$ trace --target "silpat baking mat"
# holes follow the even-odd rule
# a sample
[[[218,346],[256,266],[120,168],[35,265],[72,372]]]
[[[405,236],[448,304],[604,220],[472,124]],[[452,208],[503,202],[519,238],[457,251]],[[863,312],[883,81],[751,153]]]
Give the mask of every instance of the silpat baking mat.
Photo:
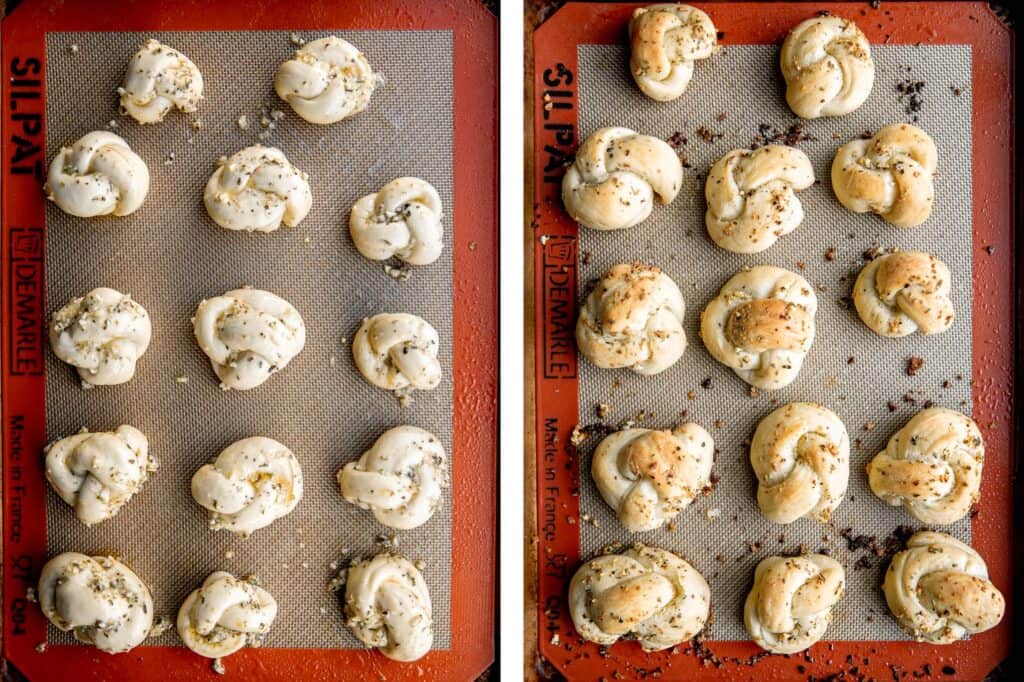
[[[589,557],[611,542],[643,542],[685,555],[710,583],[716,617],[706,632],[710,640],[746,638],[741,616],[754,565],[762,558],[805,546],[810,552],[823,548],[847,568],[846,591],[827,634],[830,639],[875,641],[908,638],[888,614],[879,585],[886,565],[862,549],[849,553],[843,533],[886,539],[898,525],[915,521],[902,509],[882,504],[869,490],[863,466],[885,446],[887,439],[927,403],[972,413],[970,389],[972,333],[971,270],[971,57],[969,45],[873,47],[876,74],[873,94],[863,106],[847,116],[802,122],[799,135],[789,134],[789,142],[809,156],[818,182],[798,195],[806,215],[801,226],[758,255],[731,254],[713,243],[704,229],[704,181],[711,164],[730,150],[763,144],[766,137],[797,124],[781,95],[775,46],[736,45],[723,49],[692,82],[685,96],[663,106],[641,94],[624,68],[629,58],[626,46],[581,45],[579,49],[579,114],[581,138],[601,127],[620,125],[666,140],[681,132],[688,142],[675,138],[687,166],[678,198],[629,232],[579,231],[581,299],[589,283],[615,263],[640,261],[657,265],[680,286],[687,304],[684,325],[689,345],[681,360],[664,372],[646,378],[629,370],[604,370],[581,360],[579,386],[580,424],[594,424],[597,405],[610,405],[604,422],[613,425],[645,413],[638,427],[670,428],[681,419],[703,425],[715,439],[715,489],[677,517],[672,529],[629,534],[600,496],[590,475],[581,475],[580,505],[582,554]],[[782,390],[749,393],[749,385],[709,355],[700,338],[700,312],[732,275],[753,265],[775,265],[799,273],[814,287],[818,301],[813,345],[796,380]],[[785,526],[769,522],[759,511],[747,446],[759,420],[777,407],[795,401],[819,402],[839,415],[851,436],[850,486],[828,524],[805,518]],[[918,229],[897,230],[870,214],[853,214],[834,199],[829,172],[836,148],[862,133],[912,119],[935,139],[941,163],[932,218]],[[947,264],[955,275],[950,297],[957,315],[952,327],[942,335],[882,339],[860,321],[848,297],[869,248],[926,250]],[[907,80],[924,82],[937,91],[913,114],[896,87]],[[596,436],[581,444],[580,470],[588,473]],[[969,518],[943,529],[970,543]],[[924,358],[925,365],[911,377],[904,371],[911,356]],[[774,74],[777,78],[758,78],[750,74]]]
[[[143,208],[129,216],[92,226],[47,204],[46,309],[51,312],[98,285],[128,293],[148,310],[153,323],[153,340],[130,383],[84,392],[74,370],[47,353],[47,434],[50,441],[87,428],[102,431],[126,422],[145,432],[160,466],[137,496],[115,518],[87,529],[52,490],[47,503],[48,554],[112,547],[150,585],[157,614],[172,613],[211,571],[254,574],[281,605],[265,647],[362,647],[343,624],[339,600],[326,589],[334,565],[374,551],[376,537],[388,531],[370,513],[342,501],[335,476],[343,464],[357,458],[387,429],[405,422],[433,432],[451,453],[452,222],[446,218],[445,247],[438,262],[414,269],[406,282],[389,277],[380,263],[360,256],[348,234],[348,212],[355,201],[396,177],[418,176],[435,185],[446,208],[452,205],[452,56],[450,32],[344,31],[336,34],[360,48],[384,81],[364,113],[337,125],[319,126],[304,121],[273,93],[273,73],[296,50],[288,32],[55,33],[47,35],[47,159],[91,129],[114,128],[151,167],[151,189]],[[190,319],[200,301],[246,284],[273,292],[295,305],[307,325],[306,347],[286,368],[250,391],[223,391],[193,336]],[[304,497],[294,511],[244,540],[207,528],[206,513],[189,496],[191,475],[230,443],[253,434],[271,437],[292,448],[304,471]],[[294,165],[308,174],[314,207],[299,226],[265,234],[231,232],[213,224],[200,198],[218,158],[259,142],[280,148]],[[439,331],[443,380],[437,390],[417,393],[403,410],[394,396],[364,381],[352,361],[351,341],[364,318],[383,312],[409,312],[423,317]],[[150,36],[181,51],[196,63],[205,80],[197,130],[186,116],[170,116],[163,124],[143,127],[117,114],[116,90],[123,80],[122,65]],[[449,645],[450,496],[446,492],[443,505],[426,525],[397,533],[400,551],[422,562],[434,609],[435,648]],[[48,641],[73,643],[75,638],[50,627]],[[272,129],[261,124],[275,109],[286,114]],[[173,629],[152,643],[174,645],[180,641]],[[245,55],[245,69],[225,56]],[[329,32],[301,32],[309,41]]]
[[[975,379],[992,363],[994,347],[1010,350],[1009,315],[1002,310],[1002,335],[991,327],[993,311],[977,307],[979,292],[1001,278],[979,236],[992,229],[988,186],[978,197],[978,146],[994,162],[1006,153],[972,139],[980,101],[990,96],[987,86],[978,91],[978,36],[919,38],[894,27],[912,14],[837,6],[776,5],[716,4],[709,9],[724,49],[699,65],[684,96],[662,104],[643,97],[629,76],[625,29],[631,6],[571,4],[537,33],[538,126],[537,152],[538,463],[541,615],[540,646],[545,656],[574,675],[608,673],[618,662],[682,675],[691,661],[728,669],[735,662],[757,663],[759,672],[788,669],[759,658],[742,625],[742,609],[756,563],[766,556],[824,549],[847,568],[847,589],[826,635],[831,659],[839,641],[862,672],[874,664],[854,654],[861,646],[884,647],[899,665],[918,665],[955,652],[950,647],[913,659],[922,646],[909,641],[889,614],[878,586],[904,526],[921,526],[911,516],[876,499],[868,488],[863,466],[912,415],[930,403],[971,413],[983,428],[988,452],[980,516],[943,529],[978,546],[996,577],[1006,551],[997,533],[979,536],[977,530],[1008,490],[992,493],[1009,461],[993,414],[990,394]],[[711,585],[713,616],[705,632],[706,644],[685,648],[694,658],[639,654],[636,645],[618,644],[600,665],[567,624],[562,595],[577,565],[610,545],[639,541],[673,550],[690,560]],[[772,264],[799,273],[817,289],[816,340],[795,383],[778,392],[755,392],[707,353],[699,336],[699,313],[729,278],[745,266]],[[666,428],[690,420],[707,427],[715,440],[714,490],[688,508],[668,528],[636,534],[626,533],[590,478],[590,456],[605,431],[631,422],[645,428]],[[688,305],[684,324],[689,345],[681,360],[666,372],[646,378],[626,370],[603,370],[570,355],[575,311],[594,281],[612,264],[636,261],[659,265],[680,287]],[[747,445],[759,420],[779,406],[799,399],[823,403],[842,417],[851,439],[850,486],[828,525],[803,519],[787,526],[771,524],[759,513]],[[577,228],[563,213],[557,193],[562,170],[578,143],[598,127],[620,125],[671,141],[684,161],[684,181],[678,198],[633,229],[606,233]],[[704,182],[709,166],[728,151],[772,142],[797,146],[810,157],[818,182],[798,195],[807,216],[800,228],[757,255],[733,255],[715,246],[704,229]],[[929,221],[915,230],[896,230],[874,216],[846,212],[833,197],[828,171],[837,147],[889,122],[916,122],[937,140],[940,162],[935,209]],[[877,75],[871,97],[857,112],[838,118],[799,122],[785,105],[777,45],[790,27],[824,8],[856,19],[871,39]],[[857,273],[873,250],[895,248],[929,250],[947,263],[954,274],[955,326],[942,336],[884,340],[871,333],[858,319],[848,297]],[[991,642],[1006,630],[954,646],[999,651]],[[577,424],[587,436],[577,449],[565,446]],[[813,674],[813,648],[795,672]],[[906,366],[911,357],[923,357],[924,365],[911,376]],[[564,50],[546,47],[561,40]]]
[[[331,6],[311,16],[294,3],[275,0],[213,7],[189,0],[167,14],[145,5],[70,7],[52,14],[43,3],[19,9],[4,20],[3,294],[4,542],[4,656],[32,679],[48,679],[71,668],[90,679],[158,674],[175,679],[210,673],[208,662],[183,648],[173,630],[123,656],[103,656],[51,628],[26,595],[46,557],[64,550],[117,552],[151,586],[157,613],[174,616],[182,599],[213,569],[255,574],[279,602],[279,614],[263,646],[231,655],[227,674],[247,679],[292,676],[326,680],[344,675],[474,677],[493,658],[493,496],[496,369],[495,275],[493,101],[460,108],[455,104],[494,74],[494,17],[470,0],[420,15],[411,0],[387,0],[370,7]],[[436,432],[448,452],[452,484],[441,510],[419,529],[394,532],[398,550],[422,564],[433,602],[434,647],[415,664],[401,664],[365,649],[344,626],[339,599],[327,590],[336,567],[381,548],[378,539],[393,534],[367,513],[341,501],[334,473],[368,448],[382,431],[404,422]],[[190,319],[199,300],[245,284],[273,291],[295,304],[307,326],[306,347],[288,366],[252,392],[223,391],[193,337]],[[189,479],[196,469],[238,438],[258,434],[279,439],[294,451],[304,471],[305,496],[293,512],[245,540],[206,528],[205,512],[190,499]],[[42,476],[42,445],[81,428],[106,429],[128,422],[144,430],[161,467],[117,517],[87,530],[46,486]],[[69,299],[102,284],[130,293],[147,308],[154,324],[152,344],[128,384],[82,391],[72,370],[49,355],[44,318]],[[218,158],[258,142],[278,147],[309,177],[314,207],[300,226],[267,234],[232,233],[217,227],[207,216],[200,197]],[[124,137],[151,169],[151,189],[143,208],[122,220],[76,221],[45,202],[40,188],[47,158],[89,130],[107,128]],[[444,203],[444,250],[440,260],[399,281],[356,252],[347,233],[348,211],[356,199],[401,175],[421,176],[436,186]],[[361,48],[383,80],[365,113],[334,126],[316,126],[301,120],[272,91],[273,74],[299,41],[337,34]],[[444,380],[436,391],[416,393],[408,406],[366,382],[353,366],[350,341],[364,317],[381,312],[410,312],[426,318],[439,332]],[[187,53],[205,75],[204,99],[196,116],[174,112],[160,125],[143,127],[117,113],[117,89],[130,56],[151,36]]]

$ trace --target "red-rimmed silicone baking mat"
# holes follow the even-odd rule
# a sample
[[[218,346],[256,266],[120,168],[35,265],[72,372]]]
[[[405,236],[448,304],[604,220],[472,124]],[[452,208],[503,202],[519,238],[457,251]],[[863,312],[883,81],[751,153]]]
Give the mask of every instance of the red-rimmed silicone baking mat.
[[[1009,614],[999,628],[954,646],[936,647],[909,642],[821,642],[805,656],[758,658],[754,667],[739,666],[758,653],[757,645],[744,641],[708,642],[704,648],[644,655],[635,643],[621,642],[604,651],[577,638],[568,617],[564,594],[570,577],[585,556],[581,556],[579,492],[581,474],[577,455],[567,444],[581,413],[578,370],[573,333],[578,296],[578,229],[562,209],[559,194],[562,173],[578,142],[579,131],[579,45],[621,44],[634,5],[570,3],[554,15],[534,33],[534,250],[537,473],[538,611],[538,647],[544,659],[575,680],[617,673],[632,677],[657,671],[666,678],[685,678],[699,670],[709,675],[802,677],[849,671],[853,675],[933,674],[960,679],[979,679],[1007,654],[1009,639]],[[1009,80],[1011,34],[984,4],[900,3],[873,8],[866,3],[717,3],[707,5],[725,46],[778,44],[794,24],[823,10],[855,19],[874,44],[911,45],[918,43],[970,46],[972,66],[973,173],[972,178],[974,237],[969,249],[973,267],[973,415],[985,433],[988,453],[981,505],[972,525],[973,543],[986,558],[993,579],[1008,596],[1010,528],[998,522],[1011,512],[1013,350],[1012,321],[1012,90]],[[706,301],[689,301],[692,316]],[[688,522],[682,519],[674,535],[685,534]],[[993,299],[993,291],[1006,291],[1007,296]],[[718,618],[736,618],[730,610]],[[731,273],[713,273],[722,280]]]
[[[32,679],[47,679],[70,669],[95,679],[209,674],[209,663],[178,647],[142,647],[117,657],[100,655],[86,647],[50,645],[38,653],[35,646],[45,640],[45,623],[36,606],[25,603],[26,588],[34,582],[45,556],[44,486],[39,455],[46,436],[42,394],[45,385],[44,282],[45,228],[39,178],[45,166],[45,84],[48,80],[44,35],[58,31],[286,30],[300,33],[321,30],[429,30],[450,32],[453,41],[454,205],[450,208],[454,262],[454,397],[452,447],[452,488],[451,644],[410,665],[396,664],[373,652],[353,650],[271,649],[244,651],[229,658],[227,674],[241,678],[296,676],[324,679],[373,674],[395,679],[406,675],[469,678],[484,669],[493,656],[494,563],[477,557],[493,557],[496,363],[496,286],[494,98],[479,96],[480,83],[492,84],[496,67],[494,17],[472,0],[432,9],[399,0],[375,5],[301,9],[276,1],[211,9],[200,3],[177,3],[169,14],[140,3],[93,3],[70,6],[37,3],[16,8],[4,21],[4,163],[3,230],[4,345],[3,354],[5,583],[4,651],[8,661]],[[310,627],[321,627],[321,617],[310,613]]]

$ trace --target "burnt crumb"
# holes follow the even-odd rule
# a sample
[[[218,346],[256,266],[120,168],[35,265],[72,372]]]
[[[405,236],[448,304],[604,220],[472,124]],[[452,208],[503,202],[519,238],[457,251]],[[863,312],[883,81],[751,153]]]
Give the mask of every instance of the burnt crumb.
[[[942,382],[942,388],[947,389],[951,387],[952,386],[951,382],[947,379]]]
[[[701,126],[694,132],[706,142],[710,144],[723,137],[723,133],[716,133],[712,131],[705,126]]]
[[[847,360],[847,364],[854,364],[856,360],[855,356],[849,356]]]
[[[709,376],[704,379],[701,383],[702,388],[709,390],[713,388],[713,379]]]
[[[872,9],[878,9],[880,5],[880,0],[871,0],[870,5]]]
[[[725,39],[726,33],[723,31],[718,31],[716,35],[718,41],[721,41]]]
[[[922,92],[925,86],[925,81],[915,81],[906,79],[897,84],[896,89],[899,94],[899,102],[904,104],[904,109],[907,114],[913,115],[913,120],[917,122],[918,118],[915,114],[921,111],[923,102]]]
[[[589,265],[592,259],[592,255],[590,251],[584,251],[581,255],[581,263],[584,265]]]
[[[883,255],[883,251],[879,247],[872,246],[865,250],[862,254],[863,259],[867,261],[872,261],[882,255]]]
[[[890,412],[895,412],[897,408],[897,404],[893,401],[891,400],[887,402],[887,407],[889,411]]]
[[[943,666],[942,671],[943,675],[952,676],[956,674],[956,670],[954,667],[946,665],[947,666]]]
[[[821,10],[817,12],[816,11],[816,16],[821,17],[830,16],[831,14],[829,10]]]
[[[985,247],[985,251],[990,255],[994,254],[995,250],[995,246],[993,245],[989,245]]]
[[[855,571],[869,568],[873,565],[869,555],[862,555],[854,564],[854,569]]]
[[[763,123],[758,126],[758,130],[749,147],[753,150],[765,145],[778,144],[789,146],[794,146],[805,141],[813,141],[817,139],[806,132],[801,123],[793,123],[785,130],[781,130],[767,123]]]
[[[907,361],[905,371],[908,376],[915,376],[922,368],[925,362],[923,358],[916,356],[910,356]]]
[[[688,141],[687,137],[682,132],[676,131],[667,139],[667,143],[674,149],[677,149],[684,145],[686,145]]]

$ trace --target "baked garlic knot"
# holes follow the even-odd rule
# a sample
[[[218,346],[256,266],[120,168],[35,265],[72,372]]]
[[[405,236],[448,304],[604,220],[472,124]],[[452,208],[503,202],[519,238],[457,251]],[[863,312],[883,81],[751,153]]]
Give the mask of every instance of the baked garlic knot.
[[[363,197],[352,207],[349,221],[350,235],[356,247],[364,257],[374,260],[385,260],[394,257],[413,265],[424,265],[432,263],[440,256],[443,246],[442,208],[440,196],[430,183],[415,177],[402,177],[389,182],[377,192]]]
[[[562,182],[562,201],[570,216],[583,226],[599,230],[613,230],[631,227],[644,221],[651,213],[655,195],[662,204],[670,204],[679,191],[682,181],[682,164],[676,152],[663,140],[620,127],[611,127],[597,130],[579,147],[573,164],[567,170]]]
[[[152,38],[134,55],[129,63],[123,86],[119,89],[121,108],[141,124],[156,123],[162,121],[170,110],[175,107],[184,112],[195,112],[203,91],[203,78],[195,64],[180,52]]]
[[[150,473],[157,469],[157,462],[148,454],[148,440],[143,433],[131,426],[122,425],[112,432],[81,433],[58,440],[46,448],[45,472],[47,480],[62,499],[73,508],[79,520],[89,526],[113,517],[136,493],[140,492]]]
[[[885,450],[876,455],[867,465],[868,480],[873,493],[888,504],[902,506],[914,517],[926,524],[951,524],[966,516],[979,498],[984,458],[984,444],[980,430],[973,420],[958,412],[942,408],[928,408],[920,412],[891,437]]]
[[[432,390],[440,384],[442,372],[438,358],[439,338],[437,331],[423,319],[411,314],[398,313],[394,314],[380,314],[365,320],[358,331],[352,345],[355,364],[365,379],[374,385],[387,390],[407,389]]]
[[[784,41],[780,56],[781,70],[787,85],[786,98],[791,109],[799,117],[810,119],[826,116],[840,116],[854,111],[866,101],[872,89],[875,71],[868,40],[854,22],[834,16],[820,16],[802,22],[792,29]]]
[[[209,658],[221,658],[236,652],[246,646],[259,646],[264,636],[269,630],[277,614],[277,603],[271,594],[256,584],[253,579],[238,579],[225,571],[217,571],[209,575],[200,587],[189,594],[180,607],[177,617],[177,630],[182,640],[189,649],[198,655]]]
[[[38,586],[38,600],[42,612],[53,625],[64,632],[72,632],[78,640],[111,654],[127,652],[144,641],[149,634],[153,624],[154,612],[150,591],[138,576],[124,564],[108,556],[90,557],[81,553],[67,552],[51,558],[43,567]]]
[[[884,337],[902,337],[918,331],[926,335],[944,332],[953,324],[955,313],[949,296],[951,281],[950,271],[946,264],[929,254],[917,251],[900,251],[875,258],[862,269],[854,285],[853,302],[860,318],[871,330]]]
[[[895,555],[886,573],[883,588],[888,607],[903,629],[919,641],[935,644],[948,644],[995,627],[1002,619],[1006,603],[1001,592],[989,579],[986,563],[972,547],[946,534],[932,531],[921,531],[912,536],[907,543],[907,549]]]
[[[812,287],[805,279],[784,269],[770,266],[758,266],[743,271],[732,277],[703,311],[701,319],[701,333],[705,346],[714,358],[730,368],[747,383],[764,390],[775,390],[785,387],[794,381],[813,342],[815,333],[814,318],[817,306],[817,299]]]
[[[684,93],[692,77],[695,61],[711,57],[717,45],[717,30],[708,15],[700,10],[685,4],[656,4],[635,10],[628,27],[631,47],[630,69],[634,79],[641,91],[650,98],[660,101],[671,101]]]
[[[937,164],[937,149],[931,137],[921,129],[908,124],[893,124],[880,129],[872,138],[853,140],[837,150],[831,169],[832,185],[837,199],[848,209],[858,213],[874,212],[890,223],[899,227],[912,227],[923,223],[930,215],[934,200],[933,178]]]
[[[93,131],[82,137],[70,147],[63,147],[49,164],[47,180],[44,187],[47,197],[66,213],[74,216],[87,218],[106,215],[125,216],[138,209],[147,197],[150,181],[148,168],[141,158],[132,151],[124,139],[108,131]]]
[[[82,297],[74,299],[52,315],[49,331],[50,345],[55,355],[61,360],[75,367],[85,387],[120,384],[129,381],[134,375],[137,362],[148,348],[152,332],[150,319],[145,309],[128,296],[110,288],[96,288]]]
[[[679,287],[657,267],[635,263],[616,265],[607,271],[587,298],[581,310],[576,327],[576,339],[580,352],[592,363],[601,368],[628,368],[642,375],[656,374],[673,365],[682,355],[687,345],[683,323],[685,304]]]
[[[243,149],[226,159],[222,158],[216,170],[211,176],[204,190],[204,201],[208,214],[219,226],[232,230],[270,232],[278,229],[282,223],[288,227],[295,227],[307,216],[312,204],[312,197],[306,174],[293,166],[279,149],[257,145]]]
[[[771,247],[778,238],[795,230],[804,219],[804,212],[795,192],[810,187],[814,182],[813,168],[807,156],[795,148],[778,145],[767,145],[752,151],[743,149],[733,150],[714,164],[708,174],[705,190],[707,204],[706,225],[709,234],[718,246],[735,253],[756,253]]]
[[[448,484],[448,470],[446,453],[438,438],[428,431],[412,426],[399,426],[384,432],[358,460],[347,464],[336,475],[343,498],[348,502],[371,511],[379,522],[391,528],[410,529],[418,527],[427,522],[442,503],[442,491]]]
[[[367,646],[378,649],[382,654],[393,660],[407,662],[419,659],[431,649],[433,639],[432,606],[426,582],[414,564],[404,557],[391,553],[382,553],[368,559],[354,561],[347,570],[344,611],[347,626],[358,639]]]
[[[620,521],[627,530],[637,532],[659,528],[674,518],[709,486],[714,450],[713,438],[705,429],[695,423],[684,423],[671,430],[628,429],[611,434],[600,443],[592,457],[592,476],[602,497],[615,511]]]
[[[822,638],[832,618],[832,609],[842,598],[845,587],[845,573],[842,565],[830,557],[820,554],[808,554],[797,557],[772,556],[763,560],[756,566],[753,586],[745,602],[744,615],[745,626],[752,639],[763,649],[779,654],[793,654],[807,649]]]
[[[300,117],[314,124],[331,124],[357,114],[366,108],[379,80],[365,57],[355,46],[340,38],[331,36],[309,42],[296,51],[293,58],[281,64],[275,76],[274,87],[278,96],[289,104]]]
[[[272,439],[258,436],[239,440],[225,448],[211,464],[206,464],[196,471],[191,480],[191,493],[196,502],[209,511],[209,524],[212,530],[226,529],[242,537],[247,537],[253,532],[268,525],[292,511],[302,498],[303,490],[302,472],[298,460],[286,446]]]
[[[304,322],[296,309],[285,300],[269,292],[250,288],[231,290],[220,296],[200,302],[192,321],[196,338],[200,347],[208,357],[223,389],[249,390],[262,384],[274,373],[284,368],[304,348],[306,332]]]
[[[703,576],[686,561],[666,550],[638,545],[622,553],[600,556],[582,565],[575,574],[570,584],[568,597],[570,613],[577,632],[583,639],[607,646],[624,637],[636,639],[645,651],[660,651],[692,639],[704,626],[710,611],[710,589]]]
[[[821,405],[805,402],[795,402],[777,409],[761,420],[751,441],[750,461],[758,481],[758,504],[764,516],[775,523],[788,524],[803,516],[827,522],[845,494],[849,476],[849,442],[847,430],[837,415]]]

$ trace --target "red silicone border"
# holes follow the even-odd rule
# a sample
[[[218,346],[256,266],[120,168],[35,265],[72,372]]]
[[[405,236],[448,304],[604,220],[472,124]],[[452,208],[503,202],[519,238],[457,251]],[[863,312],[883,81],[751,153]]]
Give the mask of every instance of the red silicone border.
[[[497,415],[497,111],[494,85],[497,72],[497,20],[477,0],[425,3],[414,0],[382,0],[354,3],[301,3],[278,0],[214,3],[192,0],[165,3],[107,0],[64,2],[22,2],[3,20],[2,161],[2,363],[4,494],[3,656],[31,680],[53,680],[71,673],[83,680],[133,679],[190,680],[214,676],[207,661],[182,648],[144,647],[113,657],[86,647],[48,647],[43,654],[34,650],[45,638],[45,621],[38,609],[23,599],[45,558],[45,488],[39,456],[45,441],[43,354],[45,350],[42,256],[45,242],[44,199],[40,189],[45,147],[42,121],[46,31],[413,29],[452,30],[454,47],[454,166],[455,172],[454,239],[454,371],[453,474],[452,648],[433,652],[413,664],[399,664],[371,651],[276,649],[244,650],[231,656],[228,679],[402,679],[414,677],[472,680],[494,660]]]
[[[564,597],[570,577],[580,563],[579,526],[568,521],[578,518],[578,465],[566,444],[578,419],[578,398],[573,339],[578,227],[561,208],[559,159],[574,152],[577,142],[577,45],[620,43],[635,4],[568,3],[535,32],[534,188],[534,229],[537,430],[538,644],[542,656],[570,679],[595,679],[620,674],[630,678],[659,673],[662,679],[784,679],[820,677],[857,667],[855,677],[888,679],[902,673],[933,671],[936,676],[947,666],[956,671],[944,679],[980,680],[1009,654],[1011,638],[1011,607],[1000,626],[967,641],[941,647],[911,642],[820,642],[809,650],[809,658],[770,656],[749,667],[727,662],[720,667],[704,665],[697,656],[668,653],[644,654],[635,642],[620,642],[605,652],[575,635]],[[1012,58],[1013,34],[984,3],[887,2],[874,9],[867,3],[817,3],[693,2],[712,16],[725,44],[780,44],[789,28],[822,10],[854,19],[873,43],[913,44],[917,42],[971,44],[973,52],[974,196],[973,290],[974,294],[974,417],[984,433],[987,454],[980,512],[973,522],[974,544],[987,561],[993,582],[1011,599],[1012,500],[1014,380],[1014,226],[1013,169],[1014,159]],[[715,642],[708,646],[718,657],[746,660],[760,651],[751,641]],[[562,323],[562,300],[569,301],[568,328]],[[562,355],[567,342],[571,361]]]

